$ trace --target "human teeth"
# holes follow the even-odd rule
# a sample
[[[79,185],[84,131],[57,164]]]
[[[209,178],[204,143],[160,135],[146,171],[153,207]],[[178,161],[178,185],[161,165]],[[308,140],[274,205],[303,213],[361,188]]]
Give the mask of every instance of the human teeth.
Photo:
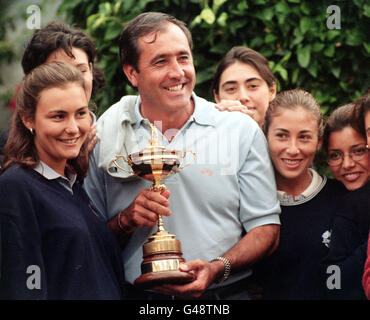
[[[181,90],[182,86],[181,84],[176,86],[170,87],[166,88],[170,91],[177,91]]]
[[[69,144],[76,143],[78,139],[79,138],[77,138],[73,139],[63,140],[63,142]]]
[[[352,179],[356,178],[359,174],[357,173],[351,173],[353,174],[348,174],[344,175],[345,178]]]
[[[294,160],[284,159],[284,163],[285,162],[289,164],[296,164],[301,160]]]

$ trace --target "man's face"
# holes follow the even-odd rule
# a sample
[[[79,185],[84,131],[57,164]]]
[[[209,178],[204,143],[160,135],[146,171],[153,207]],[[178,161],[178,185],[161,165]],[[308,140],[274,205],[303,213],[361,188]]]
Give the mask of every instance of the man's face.
[[[138,63],[139,73],[131,66],[127,65],[123,67],[125,74],[132,84],[138,89],[145,112],[159,115],[175,113],[179,111],[186,112],[192,110],[191,95],[195,85],[195,71],[192,58],[191,50],[184,32],[177,26],[169,22],[165,29],[157,33],[151,33],[138,39],[139,49],[140,55]]]

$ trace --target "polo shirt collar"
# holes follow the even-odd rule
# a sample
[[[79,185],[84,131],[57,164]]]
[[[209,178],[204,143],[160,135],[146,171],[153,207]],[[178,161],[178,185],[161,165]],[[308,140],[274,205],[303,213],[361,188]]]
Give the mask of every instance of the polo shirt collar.
[[[192,116],[194,121],[199,124],[202,125],[210,126],[214,126],[216,125],[215,114],[217,111],[213,103],[211,103],[202,98],[200,98],[193,93],[192,96],[195,103],[195,107],[194,112]],[[214,112],[210,112],[209,108],[205,105],[212,104],[214,108]]]
[[[319,190],[322,186],[323,178],[314,170],[310,168],[309,167],[310,174],[311,172],[312,179],[310,184],[301,194],[294,197],[290,195],[288,195],[283,191],[278,190],[277,192],[278,198],[281,204],[286,205],[293,204],[303,200],[309,198]]]
[[[72,188],[77,178],[77,174],[73,173],[67,169],[66,172],[66,176],[68,177],[64,177],[55,171],[47,165],[47,164],[40,160],[39,162],[34,169],[37,172],[47,179],[50,180],[62,179],[63,182],[68,183],[68,184],[72,190]]]
[[[208,108],[203,105],[207,100],[200,98],[193,92],[191,96],[194,102],[194,112],[189,118],[185,125],[185,126],[194,121],[196,123],[200,125],[215,126],[216,121],[215,121],[213,113],[210,113]],[[136,130],[142,123],[149,125],[149,121],[142,116],[140,112],[141,99],[138,95],[133,111],[133,115],[131,119],[131,123]],[[128,120],[127,118],[123,120]]]

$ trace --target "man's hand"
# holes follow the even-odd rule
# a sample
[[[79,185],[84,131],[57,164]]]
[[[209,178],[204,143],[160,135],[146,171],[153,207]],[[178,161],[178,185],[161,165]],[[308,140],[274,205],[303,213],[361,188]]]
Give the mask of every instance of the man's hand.
[[[227,100],[223,99],[219,102],[221,103],[216,104],[216,108],[221,111],[238,111],[246,114],[252,117],[253,119],[254,113],[253,111],[248,109],[246,106],[242,105],[240,101],[238,100]]]
[[[98,140],[98,138],[96,136],[97,131],[96,126],[96,124],[93,124],[90,128],[87,138],[88,142],[88,146],[87,149],[89,155],[93,150]]]
[[[224,268],[224,264],[220,261],[209,262],[202,260],[194,260],[184,263],[180,264],[180,270],[186,272],[194,272],[194,280],[188,284],[180,285],[165,284],[160,286],[153,287],[152,290],[156,291],[160,293],[169,295],[173,295],[185,298],[199,298],[204,292],[214,281],[218,277],[223,274]]]
[[[134,200],[129,207],[124,210],[120,216],[121,220],[120,221],[122,226],[127,230],[133,230],[136,228],[146,226],[152,227],[157,223],[158,219],[158,215],[170,216],[171,212],[169,208],[168,209],[169,203],[168,199],[170,195],[170,191],[166,190],[161,193],[156,192],[143,189]]]
[[[258,261],[272,253],[277,248],[279,241],[280,225],[269,224],[256,227],[251,230],[233,247],[226,253],[223,256],[229,260],[231,264],[232,271],[236,271],[248,268]],[[209,262],[202,260],[192,260],[180,265],[180,270],[187,272],[191,271],[194,272],[195,280],[189,284],[181,285],[163,285],[152,288],[154,290],[164,294],[179,296],[185,298],[195,298],[200,297],[211,284],[222,277],[226,268],[222,261],[216,260]]]

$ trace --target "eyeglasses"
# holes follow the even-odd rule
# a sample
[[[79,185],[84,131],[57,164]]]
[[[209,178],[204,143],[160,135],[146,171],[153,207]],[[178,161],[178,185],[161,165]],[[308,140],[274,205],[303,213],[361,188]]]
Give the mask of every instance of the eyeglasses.
[[[347,153],[343,154],[342,152],[338,151],[332,151],[334,152],[329,152],[328,160],[328,164],[331,166],[338,166],[342,164]],[[366,146],[359,146],[354,149],[350,152],[348,154],[350,158],[354,161],[359,161],[363,159],[368,152],[369,151]]]

